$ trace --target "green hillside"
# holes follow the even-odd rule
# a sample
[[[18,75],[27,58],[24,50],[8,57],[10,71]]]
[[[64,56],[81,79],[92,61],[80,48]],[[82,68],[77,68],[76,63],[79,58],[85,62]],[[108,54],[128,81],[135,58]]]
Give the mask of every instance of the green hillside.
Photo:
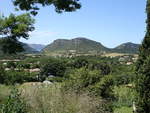
[[[114,51],[120,53],[128,53],[133,54],[133,53],[137,54],[139,50],[139,46],[141,46],[139,44],[135,44],[130,42],[126,42],[128,43],[124,43],[118,46],[111,51]]]
[[[43,49],[43,52],[47,54],[54,53],[62,53],[70,51],[73,51],[77,53],[86,53],[84,54],[93,53],[100,53],[109,52],[110,50],[102,45],[101,43],[94,41],[84,38],[76,38],[71,40],[61,39],[55,40],[55,41],[47,46]]]
[[[65,54],[65,53],[67,54],[71,52],[71,53],[84,54],[94,54],[111,53],[123,53],[136,54],[138,53],[139,45],[139,44],[130,43],[129,41],[129,43],[125,43],[120,45],[115,48],[113,48],[111,49],[104,46],[100,43],[95,41],[84,38],[76,38],[74,39],[69,40],[65,39],[60,39],[56,40],[52,43],[46,46],[42,51],[42,53],[47,54]]]

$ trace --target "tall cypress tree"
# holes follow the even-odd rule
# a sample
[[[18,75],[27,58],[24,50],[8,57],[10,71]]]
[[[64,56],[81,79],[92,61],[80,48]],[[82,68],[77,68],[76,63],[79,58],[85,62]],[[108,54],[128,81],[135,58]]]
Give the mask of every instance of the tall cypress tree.
[[[147,0],[147,4],[146,8],[147,18],[146,22],[147,26],[146,29],[146,33],[143,41],[139,51],[139,58],[137,64],[137,68],[136,73],[137,71],[137,77],[138,79],[136,85],[136,89],[138,93],[137,108],[137,113],[150,113],[150,0]]]

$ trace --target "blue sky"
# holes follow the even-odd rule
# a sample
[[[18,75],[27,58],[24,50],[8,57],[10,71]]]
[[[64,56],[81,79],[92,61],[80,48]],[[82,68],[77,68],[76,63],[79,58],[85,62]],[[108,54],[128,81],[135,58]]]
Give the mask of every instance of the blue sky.
[[[104,45],[111,48],[116,46],[122,43],[127,42],[141,43],[145,33],[145,25],[146,27],[145,21],[146,17],[145,10],[146,0],[80,0],[82,4],[82,8],[76,12],[68,13],[57,14],[52,6],[48,7],[41,8],[38,15],[35,17],[36,21],[35,25],[36,29],[35,31],[31,33],[30,38],[29,40],[21,40],[21,41],[29,43],[44,44],[48,44],[52,42],[54,40],[59,38],[66,39],[70,39],[78,37],[84,37],[100,42]],[[11,0],[0,0],[0,12],[7,16],[11,13],[19,13],[14,11],[14,8],[11,2]]]

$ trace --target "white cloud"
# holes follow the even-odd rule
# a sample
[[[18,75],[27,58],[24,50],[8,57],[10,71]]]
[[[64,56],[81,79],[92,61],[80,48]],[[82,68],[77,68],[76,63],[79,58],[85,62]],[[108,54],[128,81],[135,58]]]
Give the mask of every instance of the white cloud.
[[[34,31],[30,33],[30,37],[36,38],[36,37],[40,38],[44,38],[49,37],[56,35],[56,33],[46,30],[47,31]]]

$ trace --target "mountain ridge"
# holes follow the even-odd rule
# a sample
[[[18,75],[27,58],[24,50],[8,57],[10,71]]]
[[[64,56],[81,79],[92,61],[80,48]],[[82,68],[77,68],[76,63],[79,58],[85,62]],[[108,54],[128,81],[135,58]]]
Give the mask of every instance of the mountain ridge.
[[[30,47],[38,51],[40,51],[47,45],[41,44],[28,44]]]
[[[76,50],[76,53],[87,53],[85,54],[92,53],[112,53],[110,52],[125,53],[136,54],[138,53],[138,49],[140,45],[141,44],[137,44],[130,42],[125,43],[121,44],[118,46],[114,48],[110,48],[106,47],[99,42],[89,39],[82,37],[76,37],[78,38],[69,39],[71,40],[67,39],[57,39],[55,40],[51,43],[46,46],[42,51],[42,53],[49,54],[57,53],[58,54],[66,53],[71,50],[74,50],[74,53]]]

